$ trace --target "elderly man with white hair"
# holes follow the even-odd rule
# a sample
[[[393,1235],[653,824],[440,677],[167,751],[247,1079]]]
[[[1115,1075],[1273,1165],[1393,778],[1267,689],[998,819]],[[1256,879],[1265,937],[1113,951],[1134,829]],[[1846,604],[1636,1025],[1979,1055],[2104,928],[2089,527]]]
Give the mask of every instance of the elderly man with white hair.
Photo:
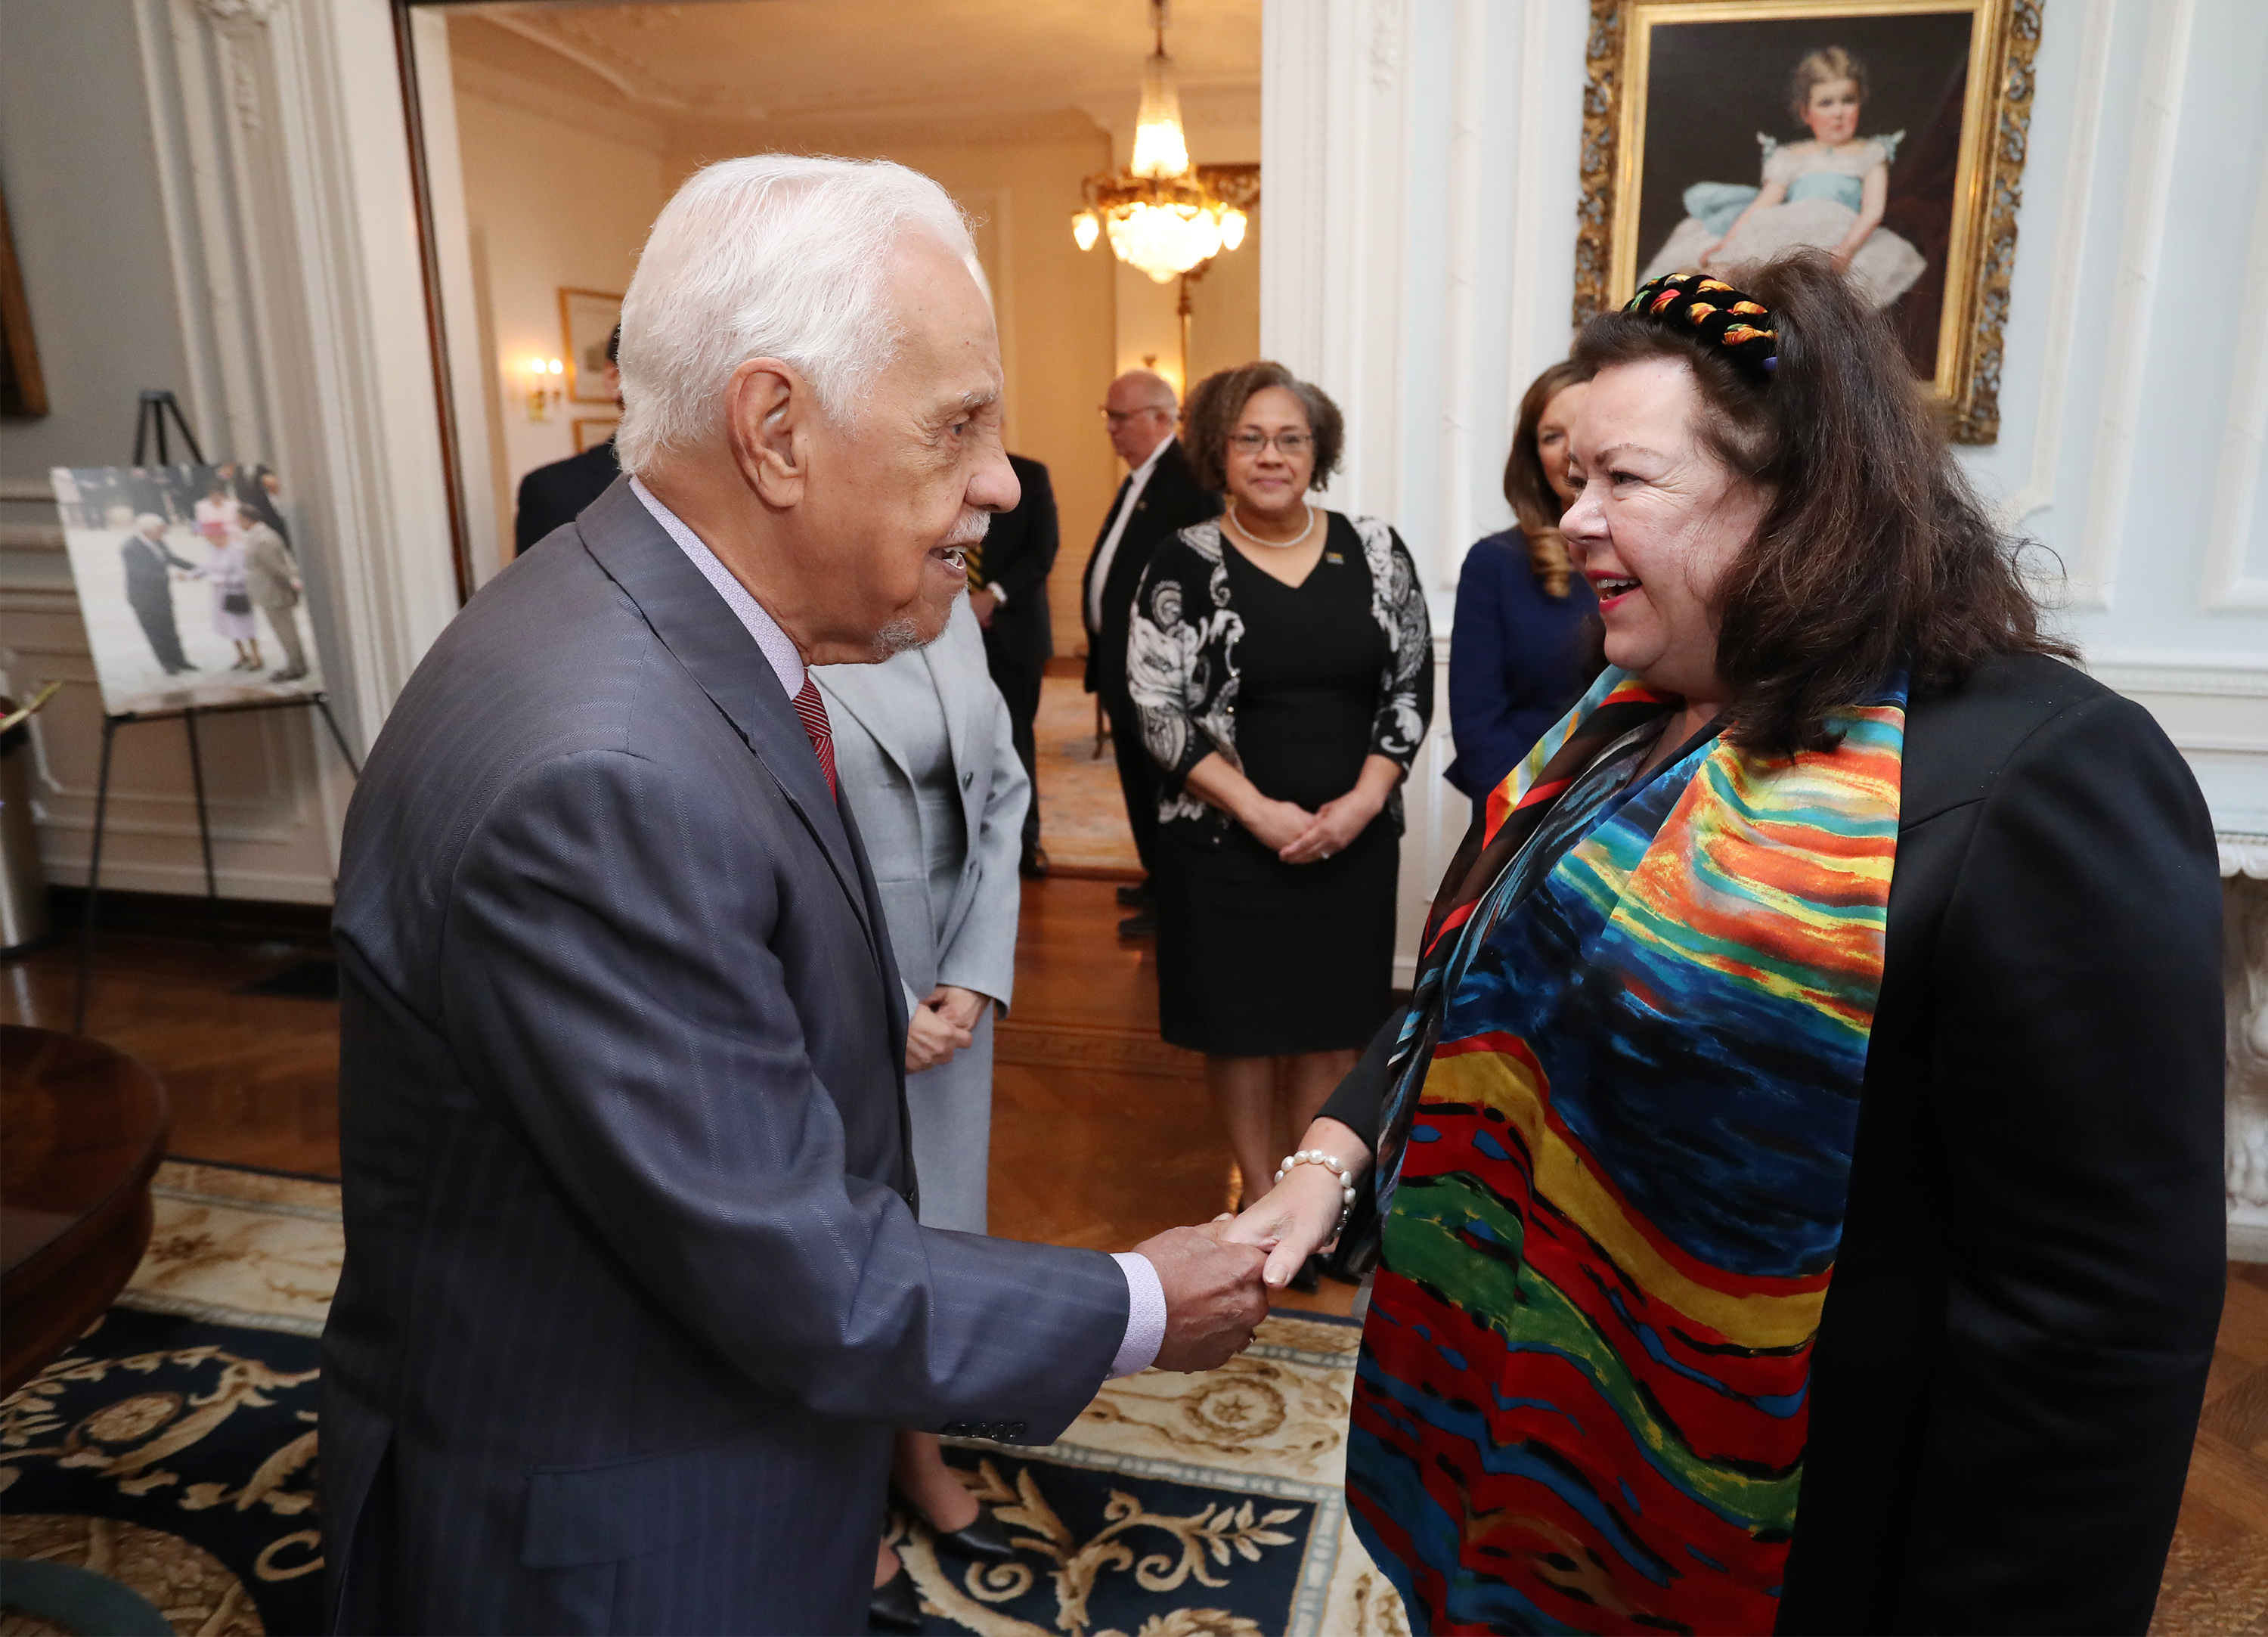
[[[998,347],[961,217],[937,185],[897,166],[762,156],[713,165],[686,183],[655,225],[622,309],[622,480],[486,586],[418,667],[379,740],[349,815],[335,923],[342,978],[341,1111],[348,1257],[325,1338],[322,1495],[334,1630],[828,1633],[864,1628],[893,1427],[1048,1443],[1114,1372],[1211,1368],[1238,1350],[1264,1312],[1258,1251],[1177,1228],[1116,1257],[920,1227],[903,1104],[905,1003],[853,813],[836,794],[830,726],[809,666],[874,660],[937,637],[965,577],[957,555],[1018,492],[1001,445]]]

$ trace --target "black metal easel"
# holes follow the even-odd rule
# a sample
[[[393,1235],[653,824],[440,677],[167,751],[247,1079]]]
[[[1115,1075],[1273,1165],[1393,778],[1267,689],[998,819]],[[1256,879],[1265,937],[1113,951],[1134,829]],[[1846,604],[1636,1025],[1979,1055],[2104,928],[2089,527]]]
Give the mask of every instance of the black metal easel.
[[[289,697],[104,715],[99,780],[77,978],[73,1032],[84,1033],[97,936],[97,907],[114,735],[123,725],[178,718],[185,724],[213,938],[218,942],[220,925],[219,902],[197,727],[198,717],[311,706],[320,711],[340,754],[357,779],[361,771],[330,709],[326,693],[319,692]],[[166,418],[169,415],[195,464],[204,464],[203,456],[172,391],[147,390],[141,393],[135,442],[134,465],[143,465],[150,442],[154,441],[158,465],[170,464]]]
[[[191,464],[204,464],[201,449],[181,411],[174,393],[170,390],[143,390],[140,395],[132,465],[145,465],[148,444],[153,433],[158,466],[170,465],[166,418],[168,414],[188,447]]]

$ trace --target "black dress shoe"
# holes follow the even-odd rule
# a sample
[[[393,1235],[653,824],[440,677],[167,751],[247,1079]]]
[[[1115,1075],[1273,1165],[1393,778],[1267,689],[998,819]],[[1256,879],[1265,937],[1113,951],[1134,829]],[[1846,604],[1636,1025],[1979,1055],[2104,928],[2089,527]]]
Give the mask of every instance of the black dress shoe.
[[[1138,910],[1147,908],[1150,903],[1149,883],[1146,880],[1139,883],[1118,886],[1116,895],[1117,903],[1123,907]]]
[[[938,1545],[963,1557],[986,1561],[1008,1561],[1016,1554],[998,1521],[981,1506],[977,1516],[971,1524],[950,1533],[932,1527],[932,1533]]]
[[[1024,854],[1020,861],[1020,874],[1026,880],[1044,880],[1049,873],[1049,861],[1044,848],[1035,847]]]
[[[1123,939],[1152,938],[1156,935],[1157,926],[1154,914],[1150,911],[1145,910],[1136,915],[1121,920],[1117,925],[1117,935]]]
[[[1314,1294],[1319,1289],[1320,1277],[1323,1265],[1321,1257],[1310,1255],[1289,1280],[1290,1289],[1304,1294]]]
[[[918,1633],[924,1624],[918,1593],[909,1570],[902,1561],[895,1575],[873,1590],[869,1604],[869,1632]]]

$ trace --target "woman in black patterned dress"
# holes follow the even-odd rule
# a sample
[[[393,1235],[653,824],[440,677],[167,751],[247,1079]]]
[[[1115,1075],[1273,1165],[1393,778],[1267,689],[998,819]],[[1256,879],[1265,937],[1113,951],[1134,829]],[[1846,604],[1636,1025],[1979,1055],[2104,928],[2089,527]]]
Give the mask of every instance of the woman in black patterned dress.
[[[1199,479],[1227,497],[1224,517],[1185,529],[1157,551],[1136,599],[1129,650],[1129,683],[1160,780],[1157,904],[1161,1030],[1168,1043],[1205,1053],[1208,1084],[1250,1198],[1264,1191],[1280,1157],[1345,1073],[1389,1007],[1403,780],[1432,713],[1433,674],[1429,617],[1412,559],[1385,523],[1325,511],[1305,499],[1336,468],[1344,423],[1331,400],[1279,365],[1262,361],[1210,377],[1191,395],[1186,425]]]

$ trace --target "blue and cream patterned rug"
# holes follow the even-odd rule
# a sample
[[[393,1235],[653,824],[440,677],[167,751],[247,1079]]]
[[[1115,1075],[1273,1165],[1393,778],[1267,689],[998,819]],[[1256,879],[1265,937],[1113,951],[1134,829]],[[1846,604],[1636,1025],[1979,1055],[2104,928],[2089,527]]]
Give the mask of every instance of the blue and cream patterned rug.
[[[117,1304],[68,1351],[0,1405],[0,1559],[58,1563],[92,1570],[134,1590],[179,1633],[225,1637],[319,1629],[321,1557],[315,1497],[317,1342],[343,1250],[335,1184],[218,1167],[167,1161],[152,1183],[154,1228],[150,1250]],[[0,1563],[0,1601],[9,1601],[10,1568]],[[44,1629],[11,1614],[11,1633]]]
[[[156,1223],[150,1251],[121,1301],[73,1348],[0,1405],[0,1558],[91,1568],[137,1593],[182,1637],[241,1637],[318,1630],[321,1543],[315,1506],[316,1343],[342,1257],[336,1185],[215,1166],[168,1161],[152,1186]],[[1407,1637],[1402,1608],[1347,1530],[1340,1484],[1357,1328],[1329,1318],[1280,1313],[1241,1358],[1210,1375],[1143,1375],[1109,1384],[1061,1442],[1040,1451],[970,1442],[949,1447],[948,1458],[1005,1523],[1020,1554],[1010,1565],[975,1566],[937,1553],[922,1530],[893,1524],[931,1615],[929,1631],[1007,1637]],[[10,1634],[64,1629],[9,1614],[0,1623]]]
[[[1346,1527],[1342,1486],[1344,1430],[1359,1328],[1349,1321],[1282,1312],[1268,1320],[1253,1346],[1222,1369],[1194,1377],[1151,1372],[1109,1384],[1059,1443],[1035,1452],[973,1442],[947,1449],[948,1458],[1005,1525],[1020,1554],[1014,1563],[983,1567],[942,1557],[899,1519],[900,1547],[931,1616],[926,1631],[994,1637],[1241,1637],[1247,1633],[1379,1637],[1408,1632],[1400,1604]]]

